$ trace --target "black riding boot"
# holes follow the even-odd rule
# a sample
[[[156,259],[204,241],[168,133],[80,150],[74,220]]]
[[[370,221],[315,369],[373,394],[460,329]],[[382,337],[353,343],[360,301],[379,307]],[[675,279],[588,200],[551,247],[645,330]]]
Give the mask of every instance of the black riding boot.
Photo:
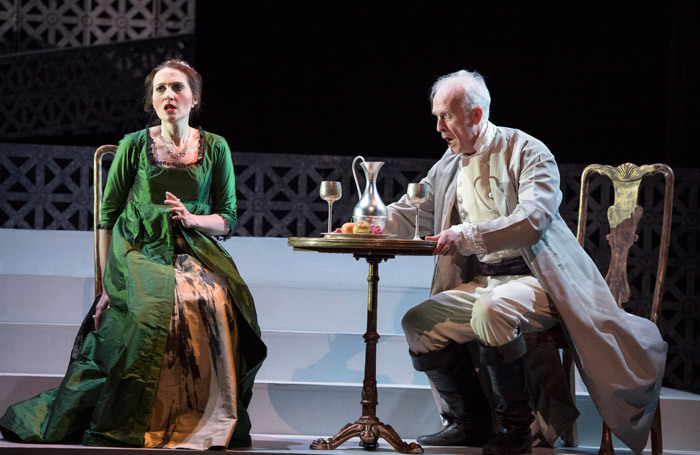
[[[534,419],[529,403],[530,398],[524,361],[526,346],[524,338],[521,332],[514,340],[503,346],[486,346],[480,345],[480,355],[481,363],[486,366],[490,378],[493,394],[495,398],[495,412],[500,425],[500,431],[483,447],[482,454],[487,455],[514,455],[531,453],[533,440],[531,433],[530,426]]]
[[[475,371],[467,346],[451,343],[441,349],[425,354],[410,354],[416,370],[425,372],[450,410],[442,415],[451,424],[436,434],[418,436],[417,443],[424,445],[447,446],[463,446],[480,447],[489,440],[492,433],[490,405],[484,393]]]

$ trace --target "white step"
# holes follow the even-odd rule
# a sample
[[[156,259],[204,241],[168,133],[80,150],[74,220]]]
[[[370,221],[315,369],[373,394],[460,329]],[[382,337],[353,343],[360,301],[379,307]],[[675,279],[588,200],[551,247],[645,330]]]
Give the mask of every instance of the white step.
[[[272,381],[319,382],[337,383],[362,382],[364,375],[365,343],[361,333],[340,333],[263,331],[263,339],[268,347],[268,356],[257,376],[259,380]],[[0,373],[43,374],[61,375],[65,373],[78,325],[69,324],[0,323]],[[377,380],[379,384],[410,385],[427,385],[427,378],[413,369],[404,337],[399,335],[381,335],[377,347]]]
[[[356,260],[347,254],[335,254],[295,251],[287,245],[287,238],[247,237],[233,237],[221,244],[231,255],[236,263],[243,278],[248,282],[271,283],[316,283],[320,285],[357,285],[361,288],[366,288],[367,266],[365,262]],[[0,274],[48,275],[86,277],[93,277],[93,232],[9,229],[0,229]],[[428,287],[432,276],[426,269],[431,273],[433,258],[428,257],[399,257],[380,264],[380,283],[389,286],[401,286]]]
[[[271,381],[360,383],[364,379],[365,345],[362,334],[293,332],[263,331],[263,338],[268,346],[268,356],[258,375],[259,380]],[[409,356],[405,338],[399,335],[381,335],[377,345],[377,358],[376,375],[377,383],[381,385],[393,385],[428,386],[425,375],[414,370]]]
[[[698,422],[700,422],[700,395],[693,394],[673,389],[662,387],[661,392],[661,408],[662,436],[664,453],[671,451],[700,451],[700,432],[698,432]],[[580,447],[599,447],[602,428],[602,421],[589,395],[577,393],[576,405],[581,415],[577,421],[578,434]],[[614,448],[629,449],[613,435]],[[650,442],[648,442],[645,450],[651,450]]]
[[[28,323],[80,324],[93,302],[94,294],[94,279],[85,277],[46,275],[9,274],[2,273],[0,277],[0,287],[3,291],[0,295],[0,322]]]
[[[249,407],[254,433],[308,435],[326,435],[331,436],[345,424],[353,422],[361,416],[362,408],[360,403],[362,387],[360,383],[284,382],[256,381],[253,392],[253,398]],[[431,392],[427,386],[401,387],[378,385],[377,416],[386,423],[392,425],[402,437],[413,438],[427,430],[432,431],[439,430],[440,422]],[[0,374],[0,415],[13,403],[29,398],[45,390],[56,387],[60,384],[61,377],[53,375],[35,376]]]
[[[311,283],[290,285],[271,283],[264,284],[248,282],[249,286],[256,303],[260,327],[267,330],[346,332],[365,332],[367,324],[367,288],[354,285],[320,285]],[[401,319],[407,310],[426,299],[429,295],[428,288],[412,288],[388,286],[381,282],[381,270],[380,277],[377,311],[377,329],[380,333],[395,334],[402,334]]]
[[[366,332],[367,300],[367,289],[360,286],[340,285],[333,286],[312,284],[259,283],[247,282],[255,301],[260,325],[264,330],[298,330],[336,332]],[[0,289],[4,290],[0,298],[0,321],[22,323],[46,323],[79,324],[93,302],[94,288],[93,279],[80,277],[1,274],[0,279]],[[379,284],[377,329],[383,333],[401,334],[400,318],[409,308],[428,297],[428,288],[405,288],[385,286]]]
[[[261,328],[268,330],[298,330],[336,332],[366,332],[367,290],[360,285],[334,285],[270,283],[249,282],[248,284],[255,301]],[[15,274],[0,274],[0,289],[4,290],[0,298],[0,321],[23,323],[46,323],[79,324],[93,302],[94,282],[92,277],[46,276]],[[378,301],[378,330],[384,333],[401,334],[400,318],[409,308],[428,297],[428,288],[414,288],[385,286],[380,282]]]
[[[265,330],[281,330],[329,332],[365,332],[366,326],[367,283],[368,265],[363,261],[357,261],[348,255],[296,252],[286,245],[286,239],[272,238],[235,238],[223,243],[234,258],[255,299],[261,328]],[[65,231],[0,230],[0,287],[0,322],[48,322],[68,324],[79,324],[93,300],[92,234]],[[398,257],[379,266],[378,329],[381,333],[401,334],[400,320],[406,310],[428,297],[432,263],[431,257]],[[59,251],[46,244],[46,238],[52,238]]]
[[[257,434],[333,436],[344,424],[354,422],[361,414],[361,384],[294,383],[259,381],[254,385],[253,398],[249,408],[253,425],[252,431]],[[392,426],[404,439],[414,439],[419,435],[439,430],[440,423],[430,389],[421,386],[403,387],[379,385],[377,416],[384,423]],[[700,433],[695,430],[700,419],[700,396],[662,387],[662,416],[664,448],[666,453],[680,451],[697,451],[700,446]],[[33,376],[0,374],[0,414],[12,403],[34,396],[40,392],[57,386],[60,382],[60,376]],[[580,448],[596,448],[600,445],[601,421],[588,395],[577,394],[577,406],[581,413],[577,423]],[[613,438],[615,447],[620,450],[626,448],[617,438]]]
[[[345,424],[354,422],[362,415],[361,396],[362,384],[287,383],[256,382],[253,398],[250,407],[254,433],[311,435],[316,434],[332,436]],[[386,386],[378,385],[378,396],[377,417],[386,424],[390,425],[404,438],[414,439],[428,429],[431,432],[440,430],[440,422],[431,393],[428,387],[417,388]]]

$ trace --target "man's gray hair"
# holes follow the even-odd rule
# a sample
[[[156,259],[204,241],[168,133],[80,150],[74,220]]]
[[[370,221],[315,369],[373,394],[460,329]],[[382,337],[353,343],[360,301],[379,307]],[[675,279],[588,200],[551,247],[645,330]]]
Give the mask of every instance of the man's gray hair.
[[[480,107],[483,111],[482,122],[488,121],[489,115],[491,98],[483,77],[477,72],[473,72],[465,70],[461,70],[439,77],[432,87],[430,97],[431,103],[437,91],[446,83],[456,82],[463,87],[465,95],[462,102],[465,113],[467,113],[476,107]]]

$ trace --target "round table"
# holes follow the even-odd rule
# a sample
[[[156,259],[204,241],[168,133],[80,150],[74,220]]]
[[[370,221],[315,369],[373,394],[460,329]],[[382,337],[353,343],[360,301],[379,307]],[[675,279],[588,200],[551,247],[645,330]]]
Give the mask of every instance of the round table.
[[[297,251],[312,251],[326,253],[340,253],[351,254],[357,259],[363,258],[369,263],[367,314],[367,330],[363,337],[366,345],[365,358],[365,374],[361,396],[362,416],[354,423],[349,423],[342,427],[334,436],[327,439],[317,439],[310,445],[310,449],[327,450],[334,449],[352,437],[358,436],[365,450],[376,450],[378,438],[383,438],[400,453],[423,453],[423,448],[417,443],[405,443],[392,427],[381,422],[376,416],[377,397],[376,376],[376,344],[380,337],[377,332],[377,284],[379,280],[378,269],[379,263],[400,255],[427,256],[432,255],[436,242],[432,241],[385,238],[347,235],[343,236],[317,238],[309,237],[290,237],[287,244]]]

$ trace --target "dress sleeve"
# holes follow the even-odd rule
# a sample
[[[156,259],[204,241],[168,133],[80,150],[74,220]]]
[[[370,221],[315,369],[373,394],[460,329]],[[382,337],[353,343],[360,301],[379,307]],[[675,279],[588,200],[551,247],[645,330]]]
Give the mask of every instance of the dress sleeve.
[[[137,143],[133,139],[132,135],[127,135],[120,142],[114,159],[110,168],[105,189],[103,195],[100,217],[99,228],[111,230],[124,208],[134,181],[137,169],[139,152]]]
[[[223,238],[230,237],[237,221],[235,179],[233,163],[230,149],[224,138],[219,138],[213,145],[215,152],[215,160],[212,172],[212,213],[221,216],[228,223],[229,231]]]

